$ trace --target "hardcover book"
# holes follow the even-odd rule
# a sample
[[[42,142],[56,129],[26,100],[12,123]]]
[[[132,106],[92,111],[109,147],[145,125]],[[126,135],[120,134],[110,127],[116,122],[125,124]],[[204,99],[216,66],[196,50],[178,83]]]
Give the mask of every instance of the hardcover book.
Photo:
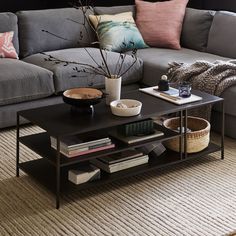
[[[178,96],[179,94],[179,90],[175,88],[171,87],[170,86],[169,90],[165,91],[162,91],[158,90],[158,86],[157,89],[155,86],[154,91],[158,91],[156,92],[167,94],[171,96]]]
[[[185,104],[202,100],[202,97],[196,96],[198,95],[191,94],[191,96],[187,98],[183,98],[178,96],[178,94],[170,95],[169,94],[158,91],[158,86],[153,86],[155,87],[151,87],[139,89],[140,91],[148,94],[162,99],[168,101],[177,105],[181,105]]]
[[[60,146],[60,152],[67,156],[70,156],[77,155],[77,153],[81,153],[80,152],[89,150],[94,149],[105,146],[110,145],[112,144],[110,140],[109,142],[98,144],[93,145],[86,147],[79,148],[75,149],[74,148],[72,149],[68,149],[62,146],[61,148]],[[52,142],[51,147],[56,150],[57,148],[55,144],[53,143]]]
[[[145,156],[142,156],[125,161],[110,165],[106,164],[98,159],[94,159],[89,162],[91,163],[99,168],[100,168],[105,171],[109,173],[112,173],[123,170],[133,167],[148,163],[148,159],[149,159],[148,155],[143,155]]]
[[[77,185],[80,184],[91,181],[96,180],[100,178],[100,169],[92,165],[86,165],[88,166],[83,166],[76,168],[78,169],[69,170],[68,173],[68,179],[72,182]]]
[[[154,138],[156,138],[165,134],[161,131],[154,129],[154,132],[150,134],[146,135],[138,136],[125,136],[121,134],[116,130],[111,131],[109,134],[110,136],[115,138],[128,144],[131,144],[147,140]]]
[[[68,149],[72,150],[80,148],[89,147],[89,146],[98,144],[105,143],[111,141],[108,137],[104,138],[97,139],[94,137],[85,137],[82,139],[79,137],[75,135],[74,136],[70,136],[63,138],[60,142],[60,146],[66,150]],[[51,142],[52,145],[56,147],[56,138],[51,136],[50,138]]]
[[[125,161],[136,158],[137,157],[143,156],[143,153],[134,149],[130,149],[132,150],[128,150],[113,154],[109,155],[99,158],[98,159],[106,164],[110,165],[113,164],[119,163]]]
[[[115,144],[108,144],[110,145],[106,145],[92,149],[84,150],[86,151],[80,151],[80,150],[77,152],[75,152],[71,154],[65,153],[62,151],[60,151],[62,154],[69,158],[70,158],[74,157],[88,154],[104,150],[111,149],[115,147]]]

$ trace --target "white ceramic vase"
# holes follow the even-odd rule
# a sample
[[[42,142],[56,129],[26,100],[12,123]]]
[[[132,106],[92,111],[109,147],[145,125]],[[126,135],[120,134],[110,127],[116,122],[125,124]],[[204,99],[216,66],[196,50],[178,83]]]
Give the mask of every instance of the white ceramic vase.
[[[120,99],[121,89],[121,84],[122,78],[120,77],[115,76],[111,76],[111,78],[105,77],[105,81],[106,99],[106,104],[109,105],[110,105],[111,102],[115,100],[119,100]]]

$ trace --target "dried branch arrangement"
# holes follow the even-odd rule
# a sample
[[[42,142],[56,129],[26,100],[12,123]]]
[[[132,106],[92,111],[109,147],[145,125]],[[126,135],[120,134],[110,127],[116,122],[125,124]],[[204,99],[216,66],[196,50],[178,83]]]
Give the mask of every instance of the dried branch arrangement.
[[[83,4],[81,0],[77,0],[73,5],[74,8],[82,12],[83,16],[83,22],[78,22],[68,18],[68,20],[79,25],[83,28],[88,36],[91,43],[94,48],[97,44],[101,57],[99,61],[96,61],[91,52],[90,53],[90,48],[83,47],[83,48],[91,59],[94,65],[84,63],[79,61],[72,61],[62,60],[51,55],[44,53],[47,58],[44,59],[47,61],[53,62],[56,64],[62,64],[65,66],[74,65],[73,70],[76,72],[80,73],[82,72],[87,74],[100,75],[110,78],[117,78],[121,77],[125,74],[134,66],[137,61],[137,55],[136,57],[137,50],[135,49],[129,54],[133,59],[133,60],[129,67],[124,69],[124,65],[126,60],[127,54],[119,53],[118,59],[116,63],[115,70],[111,71],[109,67],[108,60],[108,50],[105,48],[101,48],[99,44],[99,37],[96,27],[95,29],[88,18],[88,12],[94,9],[93,8],[91,2],[86,1],[85,6]],[[92,42],[90,36],[88,27],[90,27],[97,37],[98,41]],[[71,39],[64,38],[50,32],[46,30],[42,30],[42,31],[51,35],[54,37],[57,37],[63,40],[69,41]],[[80,37],[78,43],[77,41],[78,47],[82,47],[82,41],[84,37],[82,30],[80,32]],[[123,41],[124,48],[126,47],[126,43]],[[132,41],[128,43],[135,45]]]

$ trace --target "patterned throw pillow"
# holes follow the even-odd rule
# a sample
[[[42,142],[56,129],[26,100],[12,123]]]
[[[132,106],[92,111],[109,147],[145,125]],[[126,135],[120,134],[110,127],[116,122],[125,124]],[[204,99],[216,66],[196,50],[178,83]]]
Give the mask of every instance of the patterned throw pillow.
[[[138,29],[132,16],[132,12],[127,12],[114,15],[100,15],[96,16],[94,15],[90,15],[89,18],[93,25],[97,31],[99,43],[101,48],[111,51],[119,52],[123,52],[128,51],[134,49],[146,48],[147,46],[144,41]]]
[[[174,0],[159,2],[150,2],[139,0],[135,0],[136,6],[136,22],[139,29],[146,43],[150,46],[165,48],[177,49],[181,49],[180,42],[180,38],[182,27],[182,25],[188,0]]]
[[[18,55],[13,45],[12,41],[14,34],[14,32],[12,31],[10,32],[0,33],[0,58],[8,58],[19,59],[18,56]]]

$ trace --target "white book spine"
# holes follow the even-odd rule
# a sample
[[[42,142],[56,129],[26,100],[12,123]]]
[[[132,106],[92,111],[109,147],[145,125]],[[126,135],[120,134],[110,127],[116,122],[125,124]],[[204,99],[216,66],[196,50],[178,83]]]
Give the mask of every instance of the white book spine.
[[[71,145],[67,146],[65,143],[61,142],[60,143],[60,147],[64,149],[65,150],[77,150],[79,148],[84,148],[95,145],[103,144],[109,142],[111,142],[111,139],[109,138],[104,138],[102,139],[94,140],[87,142]],[[51,145],[52,143],[55,148],[57,146],[57,142],[55,138],[51,136],[50,138],[51,142]]]
[[[80,184],[95,180],[100,178],[100,169],[96,168],[94,171],[88,172],[79,172],[75,170],[70,170],[68,173],[68,179],[75,184]]]
[[[111,167],[109,169],[111,174],[112,173],[118,171],[119,171],[133,167],[148,163],[148,156],[143,156],[146,158],[140,159],[134,162],[126,163],[127,164]]]

